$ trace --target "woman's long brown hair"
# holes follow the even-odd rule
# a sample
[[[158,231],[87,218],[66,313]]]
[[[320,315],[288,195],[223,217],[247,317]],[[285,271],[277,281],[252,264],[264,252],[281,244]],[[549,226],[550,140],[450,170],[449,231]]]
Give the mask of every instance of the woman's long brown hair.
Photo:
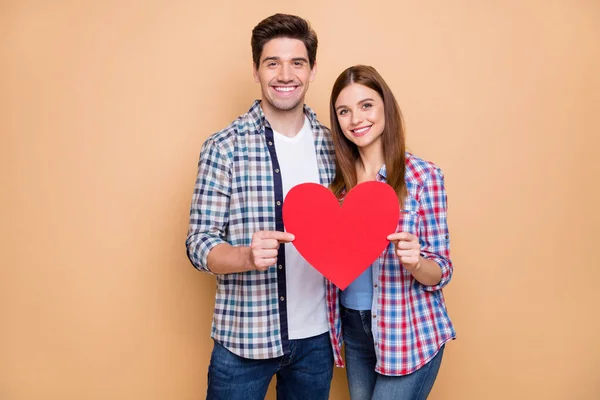
[[[335,103],[341,91],[352,83],[363,85],[377,92],[383,98],[385,121],[385,125],[382,135],[383,152],[388,184],[394,189],[398,197],[400,205],[402,205],[406,194],[405,173],[406,168],[405,161],[405,139],[403,119],[399,106],[391,90],[381,76],[373,67],[362,65],[357,65],[344,70],[336,80],[333,86],[330,102],[330,109],[331,131],[335,148],[336,164],[336,172],[330,188],[339,199],[344,190],[348,191],[357,185],[356,165],[359,158],[359,154],[357,146],[345,137],[340,127],[335,108]]]

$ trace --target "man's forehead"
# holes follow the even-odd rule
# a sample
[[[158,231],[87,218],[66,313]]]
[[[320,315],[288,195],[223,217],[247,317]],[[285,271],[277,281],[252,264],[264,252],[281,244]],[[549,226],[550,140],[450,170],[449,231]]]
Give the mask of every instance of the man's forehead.
[[[265,43],[261,56],[261,61],[267,59],[274,59],[289,60],[297,58],[303,58],[308,59],[308,52],[303,42],[299,39],[285,38],[275,38]]]

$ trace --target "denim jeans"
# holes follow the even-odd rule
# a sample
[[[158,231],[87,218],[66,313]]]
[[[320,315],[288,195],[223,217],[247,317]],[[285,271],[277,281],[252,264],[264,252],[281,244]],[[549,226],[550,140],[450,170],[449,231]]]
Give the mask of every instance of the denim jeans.
[[[270,382],[273,376],[277,375],[277,383],[276,387],[278,400],[328,400],[333,371],[333,354],[328,332],[314,337],[290,341],[291,354],[271,359],[257,360],[243,358],[234,354],[218,343],[214,342],[208,374],[208,381],[207,400],[264,400]]]
[[[371,328],[371,310],[360,311],[342,308],[342,320],[343,338],[345,345],[345,356],[347,368],[347,376],[351,400],[425,400],[431,391],[441,364],[444,347],[442,347],[435,357],[417,371],[405,376],[385,376],[375,372],[376,358],[374,343]]]

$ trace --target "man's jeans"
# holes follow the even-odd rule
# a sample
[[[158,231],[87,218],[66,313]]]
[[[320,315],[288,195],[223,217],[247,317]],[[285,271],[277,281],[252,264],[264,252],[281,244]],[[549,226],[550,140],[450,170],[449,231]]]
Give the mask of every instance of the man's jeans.
[[[256,360],[243,358],[234,354],[215,341],[208,372],[208,383],[207,400],[263,400],[273,375],[277,375],[277,400],[328,400],[333,371],[333,354],[328,332],[315,337],[290,341],[291,354],[272,359]]]
[[[387,400],[391,399],[414,400],[425,400],[432,388],[441,364],[444,347],[442,347],[435,357],[417,371],[405,376],[385,376],[375,372],[376,358],[374,343],[371,328],[371,310],[360,311],[342,308],[342,315],[343,337],[345,345],[345,354],[347,369],[347,376],[351,400]]]

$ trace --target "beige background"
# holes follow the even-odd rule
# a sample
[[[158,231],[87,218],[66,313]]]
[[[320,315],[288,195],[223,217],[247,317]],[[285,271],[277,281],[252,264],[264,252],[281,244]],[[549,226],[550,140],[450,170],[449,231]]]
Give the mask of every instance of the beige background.
[[[250,31],[260,19],[280,10],[308,17],[319,34],[319,72],[306,100],[328,126],[327,101],[334,78],[346,67],[360,62],[375,65],[392,87],[406,116],[409,148],[442,166],[447,178],[455,276],[444,293],[460,339],[449,344],[432,399],[600,399],[600,329],[597,292],[600,273],[596,241],[600,233],[598,177],[600,82],[600,4],[597,0],[445,1],[335,1],[331,0],[235,2],[167,1],[0,1],[0,168],[1,174],[0,241],[0,400],[203,399],[211,345],[209,334],[215,279],[194,270],[185,255],[184,240],[199,151],[203,140],[241,114],[260,93],[251,76]],[[335,372],[331,399],[347,399],[343,369]]]

